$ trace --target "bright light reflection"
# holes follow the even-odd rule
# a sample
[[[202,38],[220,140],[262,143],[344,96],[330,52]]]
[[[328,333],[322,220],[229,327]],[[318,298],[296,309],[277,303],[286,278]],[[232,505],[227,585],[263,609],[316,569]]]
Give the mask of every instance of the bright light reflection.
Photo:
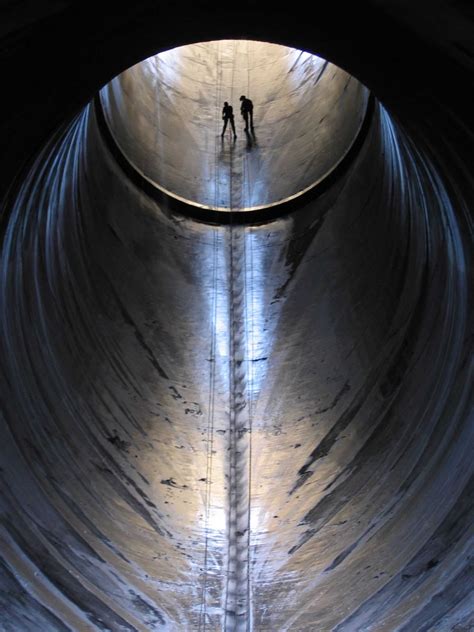
[[[219,532],[224,533],[226,529],[226,514],[224,508],[216,506],[211,506],[209,512],[207,519],[207,527],[208,531],[213,532]]]
[[[316,183],[338,162],[359,128],[360,113],[365,110],[365,99],[354,81],[347,89],[347,73],[311,53],[275,44],[248,40],[219,40],[178,47],[149,58],[127,70],[102,89],[101,96],[106,116],[116,141],[133,164],[160,188],[187,201],[222,210],[239,210],[271,205],[297,194]],[[244,121],[240,113],[240,95],[249,96],[254,101],[255,134],[244,133]],[[234,143],[231,128],[221,140],[222,122],[221,114],[224,100],[233,105],[237,138]],[[310,122],[325,120],[321,127]],[[337,143],[331,142],[337,129]]]

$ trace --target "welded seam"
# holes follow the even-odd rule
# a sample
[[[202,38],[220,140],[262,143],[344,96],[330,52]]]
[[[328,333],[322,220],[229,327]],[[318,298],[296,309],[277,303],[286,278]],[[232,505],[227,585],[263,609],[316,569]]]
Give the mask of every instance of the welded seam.
[[[231,230],[230,239],[230,356],[229,360],[230,378],[229,445],[229,503],[227,581],[225,631],[230,632],[248,631],[249,592],[248,545],[249,515],[249,417],[246,399],[245,324],[245,296],[244,287],[245,261],[245,239],[241,230]]]
[[[249,576],[248,553],[249,545],[249,446],[250,442],[249,421],[249,411],[246,399],[246,345],[245,280],[246,269],[245,250],[245,233],[241,227],[234,227],[231,220],[229,228],[229,318],[229,426],[228,513],[227,534],[228,540],[224,632],[246,632],[250,631]],[[236,193],[233,188],[232,167],[232,154],[230,164],[230,209],[232,218],[235,208],[241,208],[241,199],[236,200]],[[239,198],[241,198],[243,184],[240,185]]]

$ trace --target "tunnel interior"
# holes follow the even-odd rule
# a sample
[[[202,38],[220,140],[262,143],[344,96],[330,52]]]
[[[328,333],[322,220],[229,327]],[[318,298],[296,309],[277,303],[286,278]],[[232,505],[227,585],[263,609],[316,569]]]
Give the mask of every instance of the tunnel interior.
[[[368,91],[348,73],[310,53],[270,43],[245,40],[220,40],[179,47],[152,57],[123,72],[100,91],[100,107],[114,142],[133,168],[156,187],[188,203],[223,211],[235,210],[244,211],[279,204],[304,192],[318,184],[340,163],[351,147],[361,128],[367,108]],[[251,96],[256,105],[254,114],[255,126],[245,134],[239,99],[243,95]],[[226,139],[221,141],[221,111],[225,102],[233,103],[237,140],[233,138],[230,124]]]
[[[369,64],[353,74],[347,57],[309,45],[303,25],[291,42],[282,35],[286,20],[267,24],[270,38],[231,39],[219,20],[211,36],[175,42],[140,46],[134,64],[105,65],[98,81],[71,115],[65,104],[61,124],[37,95],[36,129],[42,112],[52,123],[39,148],[31,141],[3,202],[0,280],[1,421],[0,628],[6,632],[71,630],[380,631],[473,631],[472,506],[471,242],[468,228],[473,186],[466,166],[466,122],[434,98],[417,111],[401,61],[397,82],[408,87],[398,111]],[[222,101],[232,101],[239,126],[238,95],[248,94],[255,103],[255,134],[220,137]],[[443,117],[445,134],[434,123]]]

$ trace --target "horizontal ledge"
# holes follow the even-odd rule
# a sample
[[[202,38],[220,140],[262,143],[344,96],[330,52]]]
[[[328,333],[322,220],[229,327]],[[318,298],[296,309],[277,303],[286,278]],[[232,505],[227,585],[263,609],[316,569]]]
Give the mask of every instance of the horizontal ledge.
[[[352,144],[337,165],[322,179],[307,189],[284,200],[266,206],[235,210],[231,209],[219,209],[197,204],[179,197],[165,190],[148,178],[128,159],[120,148],[107,123],[99,93],[95,96],[93,102],[99,130],[109,150],[124,173],[136,187],[142,191],[156,202],[164,212],[169,212],[191,218],[203,223],[212,224],[240,225],[265,223],[296,211],[320,196],[330,188],[340,177],[344,175],[364,144],[375,110],[375,97],[370,93],[364,118],[361,126]]]

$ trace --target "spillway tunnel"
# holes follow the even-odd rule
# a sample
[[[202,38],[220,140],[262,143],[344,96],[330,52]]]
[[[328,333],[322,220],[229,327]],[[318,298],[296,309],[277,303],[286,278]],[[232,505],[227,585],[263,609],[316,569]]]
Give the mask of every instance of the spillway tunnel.
[[[201,32],[188,11],[183,33],[156,40],[156,10],[143,1],[129,55],[116,58],[123,41],[114,39],[120,13],[101,40],[90,25],[83,39],[103,52],[97,73],[83,48],[60,64],[91,67],[90,85],[79,76],[59,89],[63,97],[46,96],[48,80],[30,96],[28,112],[11,108],[9,124],[24,130],[5,138],[12,166],[4,169],[0,282],[1,422],[0,467],[0,630],[7,632],[118,631],[468,632],[474,630],[472,549],[473,539],[472,307],[471,175],[467,158],[474,143],[472,119],[428,93],[429,72],[422,97],[404,89],[403,61],[390,57],[394,77],[384,93],[384,78],[354,49],[335,42],[310,45],[305,27],[285,39],[285,19],[277,15],[262,27],[215,21]],[[71,24],[83,15],[65,10],[43,19],[36,32]],[[246,131],[239,107],[241,94],[254,102],[254,128]],[[221,131],[223,102],[233,104],[236,134]],[[48,71],[56,82],[60,66]]]

